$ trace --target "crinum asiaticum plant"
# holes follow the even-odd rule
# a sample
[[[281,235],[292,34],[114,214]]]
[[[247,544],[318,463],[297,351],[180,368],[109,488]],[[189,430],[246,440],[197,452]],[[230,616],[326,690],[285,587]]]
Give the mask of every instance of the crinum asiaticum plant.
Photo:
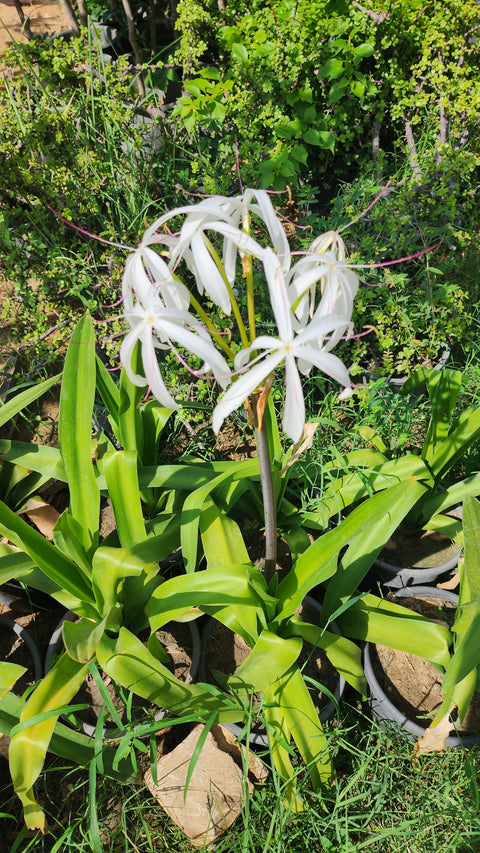
[[[266,555],[264,574],[251,563],[238,525],[213,502],[204,513],[200,532],[208,569],[168,580],[153,592],[146,609],[153,633],[170,619],[211,615],[242,636],[252,650],[243,665],[221,687],[236,694],[239,709],[248,707],[251,693],[262,692],[272,755],[280,774],[287,780],[294,777],[287,744],[293,738],[307,766],[315,789],[327,784],[332,776],[327,744],[317,713],[297,661],[304,641],[324,649],[334,666],[361,693],[366,691],[358,646],[328,630],[329,622],[347,609],[356,615],[354,637],[386,642],[410,652],[421,643],[429,659],[439,665],[448,658],[446,631],[373,596],[362,602],[355,591],[386,540],[426,488],[420,480],[428,478],[428,469],[361,504],[345,521],[313,543],[298,526],[289,541],[294,566],[279,584],[276,572],[276,505],[282,492],[274,466],[278,461],[279,431],[268,396],[280,368],[285,369],[284,431],[293,442],[300,442],[306,421],[301,378],[316,366],[351,393],[347,369],[331,350],[348,329],[359,278],[346,262],[344,244],[337,232],[328,232],[314,240],[309,250],[293,263],[288,241],[266,193],[248,190],[238,198],[215,197],[161,216],[147,231],[138,249],[128,258],[123,283],[125,314],[131,327],[122,344],[121,359],[133,384],[149,387],[163,406],[179,406],[163,382],[156,351],[170,347],[184,364],[193,354],[203,361],[201,374],[210,369],[224,392],[213,411],[213,429],[218,432],[227,416],[244,403],[250,411],[255,429],[265,515]],[[103,647],[102,665],[117,681],[141,693],[143,679],[155,677],[149,668],[138,672],[136,639],[122,630],[117,640]],[[336,581],[327,591],[328,604],[321,626],[303,622],[296,611],[312,588],[331,579]],[[257,307],[267,291],[277,333],[265,336],[257,328]],[[206,311],[210,301],[227,317],[233,315],[237,344],[231,334],[225,339],[217,319],[220,313]],[[141,349],[142,376],[138,366],[138,341]]]
[[[284,365],[285,377],[284,432],[296,443],[300,441],[305,427],[305,408],[300,374],[307,375],[314,366],[335,380],[349,393],[351,384],[345,365],[330,351],[349,329],[353,303],[358,287],[358,277],[345,261],[345,245],[334,231],[317,238],[295,264],[283,229],[266,192],[248,189],[237,198],[211,197],[191,206],[177,208],[156,220],[147,230],[137,250],[128,258],[123,283],[124,313],[132,329],[123,340],[120,357],[133,384],[147,386],[164,407],[180,407],[164,384],[157,358],[157,350],[172,349],[184,365],[192,355],[204,361],[201,373],[210,371],[225,392],[213,411],[213,430],[218,433],[226,417],[245,403],[251,413],[256,432],[266,521],[266,574],[269,581],[276,563],[275,507],[266,422],[263,416],[276,369]],[[266,289],[277,330],[272,336],[257,331],[257,314]],[[208,312],[206,305],[213,302],[225,318],[233,317],[233,335],[218,326],[219,311]],[[144,375],[139,375],[131,365],[140,340]],[[170,229],[172,222],[181,224],[174,234]],[[264,245],[264,234],[270,243]]]

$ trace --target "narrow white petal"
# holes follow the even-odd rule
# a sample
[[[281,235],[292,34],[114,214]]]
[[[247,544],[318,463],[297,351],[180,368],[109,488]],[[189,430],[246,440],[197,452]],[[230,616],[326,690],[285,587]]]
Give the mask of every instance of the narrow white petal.
[[[351,381],[347,369],[339,358],[333,354],[324,350],[319,351],[311,347],[304,346],[298,349],[297,357],[311,364],[336,381],[342,386],[347,387],[351,387]]]
[[[287,355],[285,361],[285,368],[286,374],[285,379],[286,389],[283,422],[283,428],[285,432],[295,443],[299,441],[303,432],[305,421],[305,407],[301,381],[298,372],[294,359],[291,355]]]
[[[151,391],[155,397],[164,407],[174,409],[180,408],[167,389],[164,382],[159,369],[156,349],[153,342],[151,334],[142,336],[142,362],[147,382]]]
[[[192,236],[191,247],[196,276],[200,283],[200,293],[204,289],[208,294],[214,303],[223,310],[228,316],[231,312],[231,307],[230,300],[227,288],[218,268],[210,254],[201,234],[197,233]]]
[[[292,340],[293,336],[292,319],[292,315],[288,293],[280,261],[275,253],[269,247],[265,252],[263,263],[269,290],[271,304],[275,317],[280,339],[286,342]]]
[[[280,351],[275,354],[268,357],[255,365],[233,383],[216,406],[213,412],[212,424],[214,432],[218,433],[224,421],[235,409],[239,408],[252,393],[262,384],[269,374],[273,372],[283,358],[283,354]]]
[[[261,216],[266,226],[274,247],[276,253],[279,257],[282,265],[283,272],[286,274],[289,270],[291,261],[290,248],[283,226],[276,214],[268,194],[265,191],[259,190],[255,193],[261,213]]]

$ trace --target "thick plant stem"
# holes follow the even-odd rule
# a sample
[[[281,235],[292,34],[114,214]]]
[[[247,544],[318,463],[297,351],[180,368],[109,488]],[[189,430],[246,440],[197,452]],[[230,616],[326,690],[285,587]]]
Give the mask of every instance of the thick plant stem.
[[[264,574],[268,585],[276,569],[277,541],[276,516],[276,506],[266,420],[263,416],[265,403],[263,399],[263,409],[261,404],[262,400],[262,394],[252,395],[252,408],[262,491],[264,510],[266,544]]]

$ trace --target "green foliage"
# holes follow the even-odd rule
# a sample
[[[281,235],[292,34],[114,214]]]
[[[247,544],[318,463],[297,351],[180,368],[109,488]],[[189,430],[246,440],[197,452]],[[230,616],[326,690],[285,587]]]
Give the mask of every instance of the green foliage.
[[[200,5],[180,0],[176,26],[181,38],[176,56],[183,66],[186,91],[178,116],[188,119],[188,132],[205,128],[229,141],[231,151],[237,138],[244,180],[249,181],[259,162],[263,185],[282,189],[287,181],[297,184],[299,178],[316,173],[327,177],[332,167],[356,171],[371,159],[372,136],[379,136],[380,149],[405,151],[405,120],[413,130],[415,140],[441,161],[471,142],[478,112],[478,87],[474,86],[479,53],[474,33],[478,10],[473,0],[424,5],[418,0],[393,4],[385,13],[330,0],[248,3],[235,0],[220,11],[213,2]],[[205,87],[203,76],[205,63],[221,72],[216,87]],[[409,145],[412,163],[417,152]]]

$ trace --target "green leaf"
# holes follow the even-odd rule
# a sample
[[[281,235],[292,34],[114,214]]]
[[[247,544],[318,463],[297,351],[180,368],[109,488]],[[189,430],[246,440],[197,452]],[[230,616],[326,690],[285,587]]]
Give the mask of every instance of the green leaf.
[[[208,568],[212,569],[234,564],[250,563],[250,559],[238,524],[220,511],[213,501],[209,500],[205,506],[200,518],[200,533]]]
[[[0,662],[0,700],[9,691],[10,691],[17,681],[27,670],[27,668],[17,664],[1,661]]]
[[[91,553],[98,544],[98,536],[100,497],[96,482],[91,455],[92,429],[92,417],[95,394],[95,337],[91,319],[87,314],[75,327],[66,355],[61,388],[59,419],[59,444],[67,475],[69,488],[71,513],[82,527],[82,543],[87,553]]]
[[[9,753],[10,770],[15,791],[23,804],[25,820],[30,829],[40,828],[43,832],[44,826],[44,816],[35,799],[32,786],[41,772],[58,716],[58,714],[25,728],[12,736]],[[23,707],[20,717],[20,723],[24,723],[40,714],[60,708],[69,703],[79,688],[88,670],[87,666],[78,664],[64,654],[39,684]]]
[[[244,44],[238,43],[240,42],[235,42],[231,47],[231,51],[233,56],[238,59],[242,63],[247,62],[249,55],[247,49]]]
[[[265,629],[260,634],[258,639],[253,648],[243,663],[239,666],[234,674],[228,678],[226,685],[227,689],[235,691],[245,691],[254,692],[263,690],[264,686],[271,685],[287,672],[297,659],[302,649],[302,640],[298,637],[284,638]]]
[[[371,56],[375,53],[375,45],[371,43],[363,43],[354,49],[354,64],[358,64],[358,61],[364,58]]]
[[[0,403],[0,427],[4,425],[16,415],[45,393],[59,381],[61,375],[57,375],[31,387],[15,396],[6,403]]]
[[[343,61],[336,58],[330,58],[327,62],[318,69],[318,74],[319,78],[332,80],[336,79],[343,73],[344,65]]]
[[[64,464],[59,449],[43,445],[30,444],[30,443],[0,439],[0,459],[39,473],[49,478],[58,480],[66,483],[67,477]]]
[[[192,712],[196,714],[198,721],[206,720],[214,710],[220,713],[219,719],[225,722],[237,722],[245,716],[240,708],[232,710],[231,700],[213,695],[199,686],[182,682],[171,673],[169,669],[150,653],[138,638],[125,628],[121,628],[117,639],[113,640],[104,635],[97,650],[98,663],[118,684],[155,704],[160,708],[165,708],[178,715]]]
[[[109,415],[116,427],[115,431],[118,437],[119,423],[119,412],[120,396],[119,387],[112,378],[111,374],[107,369],[100,358],[96,355],[96,387],[104,405],[107,409]]]
[[[310,127],[302,135],[303,141],[309,144],[315,145],[325,149],[329,149],[333,153],[335,145],[335,136],[328,131],[320,130]]]
[[[79,522],[72,518],[67,508],[58,519],[53,532],[53,538],[55,545],[59,550],[63,554],[69,559],[75,562],[89,581],[91,581],[92,567],[82,542],[83,537],[81,528]]]
[[[84,576],[73,562],[63,556],[57,548],[32,527],[13,513],[4,503],[0,501],[0,532],[11,542],[16,545],[30,557],[43,573],[61,588],[72,595],[88,604],[94,604],[94,599],[92,591]]]
[[[137,453],[130,451],[116,451],[106,454],[103,459],[104,472],[108,489],[114,512],[117,530],[122,547],[128,547],[146,539],[146,534],[138,482],[137,463]]]
[[[359,640],[383,645],[422,657],[437,666],[445,668],[450,660],[449,647],[452,637],[448,627],[424,618],[401,606],[367,593],[336,620],[344,636]]]
[[[327,616],[331,617],[334,611],[349,599],[372,566],[380,551],[408,513],[426,491],[426,487],[414,478],[413,478],[371,498],[351,513],[346,520],[348,521],[355,516],[356,528],[350,544],[339,565],[335,576],[328,585],[322,609],[322,622]],[[338,526],[341,528],[344,522]]]
[[[431,405],[431,416],[422,451],[422,458],[429,464],[438,445],[447,438],[450,427],[450,421],[462,382],[461,372],[448,369],[443,370],[432,370],[428,379],[428,388]]]
[[[106,624],[106,618],[96,623],[81,617],[79,621],[75,622],[68,620],[63,621],[62,635],[65,648],[71,659],[79,663],[86,664],[94,657],[98,644],[104,632]]]
[[[216,569],[210,569],[170,579],[165,582],[153,592],[147,607],[147,612],[152,631],[156,631],[167,622],[180,617],[186,612],[196,608],[231,607],[241,618],[241,607],[254,607],[261,616],[265,604],[274,604],[274,599],[267,594],[264,579],[259,570],[252,567],[231,565]]]
[[[182,550],[186,571],[191,574],[196,569],[199,525],[205,502],[215,488],[223,484],[230,479],[234,480],[248,475],[249,468],[242,462],[234,464],[202,486],[191,492],[186,498],[183,504],[181,526],[181,540]]]
[[[298,666],[294,665],[273,687],[275,698],[284,717],[288,730],[293,738],[307,767],[315,791],[331,787],[333,779],[333,770],[330,757],[327,740],[311,697]]]
[[[300,636],[311,645],[324,650],[331,663],[347,682],[363,696],[367,696],[367,685],[361,661],[361,648],[346,638],[311,623],[295,622],[289,628],[294,634]]]

